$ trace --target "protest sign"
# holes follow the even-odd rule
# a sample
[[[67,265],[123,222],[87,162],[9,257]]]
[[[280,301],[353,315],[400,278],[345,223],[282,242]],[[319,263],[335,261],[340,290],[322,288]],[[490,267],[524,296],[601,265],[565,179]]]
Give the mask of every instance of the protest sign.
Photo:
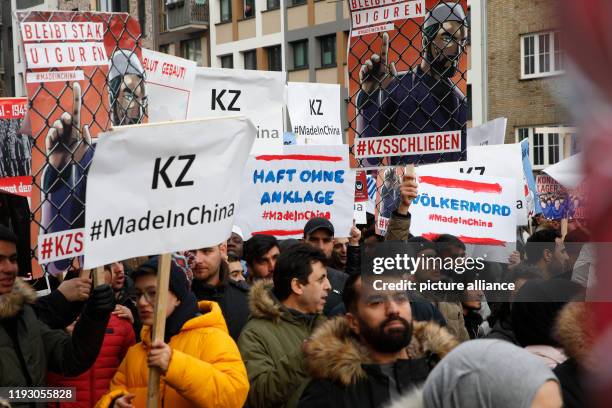
[[[538,197],[533,171],[529,154],[530,147],[529,144],[529,139],[525,139],[521,141],[521,146],[523,165],[524,174],[527,184],[529,190],[529,194],[527,198],[527,207],[531,212],[527,215],[530,217],[536,214],[540,214],[542,210]]]
[[[88,178],[85,229],[85,267],[89,268],[132,257],[172,252],[213,246],[225,241],[230,236],[241,191],[240,184],[248,155],[255,137],[255,127],[243,116],[123,127],[100,137]]]
[[[419,194],[410,205],[411,221],[410,232],[416,236],[432,237],[442,234],[453,234],[467,244],[494,245],[502,246],[507,242],[516,241],[516,210],[513,205],[515,196],[515,182],[510,178],[464,175],[458,176],[454,173],[432,166],[424,166],[416,169],[419,188]]]
[[[32,201],[31,246],[35,253],[39,253],[38,236],[63,232],[67,234],[63,242],[73,235],[71,230],[84,228],[85,184],[89,167],[95,148],[94,142],[99,132],[107,130],[110,124],[115,126],[146,122],[146,99],[144,81],[145,72],[140,61],[140,29],[138,21],[126,13],[108,13],[41,11],[17,11],[16,15],[24,45],[23,52],[26,68],[26,88],[30,104],[28,112],[35,147],[32,151]],[[79,262],[70,257],[46,265],[44,270],[55,275],[67,270],[72,264],[78,268]],[[37,258],[33,258],[32,265],[34,278],[42,275],[42,268]]]
[[[367,179],[365,171],[356,171],[355,192],[355,202],[363,202],[368,201],[368,192]]]
[[[552,165],[542,170],[549,175],[566,188],[571,189],[577,188],[584,179],[584,176],[582,168],[582,155],[581,153],[571,156]]]
[[[200,102],[191,104],[189,109],[188,118],[195,119],[204,117],[223,116],[241,114],[247,116],[257,128],[257,137],[251,154],[281,154],[283,150],[283,120],[284,86],[285,76],[284,72],[211,68],[197,68],[194,91],[194,99]]]
[[[27,98],[0,98],[0,191],[25,197],[31,197],[31,162],[32,148],[30,136],[21,134],[22,121],[27,107]]]
[[[515,180],[516,185],[515,190],[516,198],[515,203],[518,225],[528,225],[528,215],[527,200],[529,196],[529,190],[526,181],[523,166],[522,151],[520,143],[514,144],[504,144],[484,146],[470,146],[467,150],[468,161],[460,169],[461,173],[469,174],[473,172],[484,176],[505,177],[509,177]]]
[[[507,118],[497,118],[497,119],[490,121],[478,126],[467,129],[467,146],[479,146],[503,144],[505,136],[507,122]]]
[[[468,34],[468,25],[466,17],[467,0],[451,3],[438,0],[417,0],[401,2],[375,2],[349,0],[352,26],[349,41],[348,64],[350,101],[348,112],[349,132],[348,137],[351,147],[351,166],[368,168],[396,165],[434,163],[445,161],[466,160],[467,84],[466,80],[467,60],[464,50]]]
[[[546,219],[559,220],[566,218],[584,220],[586,217],[586,199],[587,197],[584,185],[580,185],[573,189],[567,189],[556,180],[549,175],[545,174],[541,174],[536,177],[536,186],[538,194],[538,199],[542,209],[542,214]]]
[[[325,84],[302,82],[288,82],[288,88],[287,107],[293,130],[297,137],[298,144],[338,145],[342,143],[343,130],[341,125],[340,106],[340,86],[336,84]]]
[[[348,161],[348,149],[346,145],[328,146],[285,146],[285,152],[281,155],[262,155],[250,157],[241,183],[243,194],[237,217],[236,224],[242,228],[245,240],[256,234],[268,234],[283,238],[299,238],[303,236],[303,228],[309,218],[322,217],[329,219],[334,226],[336,236],[349,237],[354,213],[355,172],[350,169]]]
[[[142,61],[146,74],[146,82],[149,112],[149,121],[152,123],[176,120],[186,120],[189,104],[192,100],[192,95],[195,79],[196,62],[170,55],[146,49],[142,49]]]
[[[398,165],[398,167],[378,170],[376,180],[376,195],[374,212],[375,218],[375,227],[377,235],[385,235],[390,217],[397,208],[400,202],[400,194],[399,189],[404,173],[404,167]]]

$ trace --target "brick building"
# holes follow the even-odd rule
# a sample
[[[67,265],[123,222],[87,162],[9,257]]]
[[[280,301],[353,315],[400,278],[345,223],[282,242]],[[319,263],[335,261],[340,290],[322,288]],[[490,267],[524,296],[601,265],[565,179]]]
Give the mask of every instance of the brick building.
[[[488,0],[486,4],[486,48],[487,52],[486,79],[487,116],[489,120],[503,116],[508,118],[506,137],[506,143],[513,143],[529,137],[531,147],[530,156],[535,169],[541,169],[560,160],[576,151],[574,129],[567,125],[567,114],[559,100],[559,93],[554,91],[561,87],[564,59],[557,23],[556,4],[553,0]]]

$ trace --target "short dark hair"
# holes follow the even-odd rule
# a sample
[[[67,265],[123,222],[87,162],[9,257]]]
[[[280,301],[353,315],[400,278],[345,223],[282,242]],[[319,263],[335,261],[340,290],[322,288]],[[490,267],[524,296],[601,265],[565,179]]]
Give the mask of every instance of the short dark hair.
[[[227,261],[230,262],[238,262],[242,260],[234,253],[233,252],[229,252],[227,256],[228,257]]]
[[[278,240],[274,236],[259,234],[253,236],[248,240],[244,243],[243,252],[244,258],[248,265],[253,265],[253,262],[259,259],[265,255],[270,250],[275,247],[279,247]]]
[[[300,283],[304,284],[308,284],[308,279],[313,270],[312,265],[313,262],[319,262],[325,265],[326,258],[324,253],[319,249],[304,243],[300,243],[284,251],[277,259],[273,275],[274,289],[275,296],[281,301],[287,299],[292,292],[291,283],[294,278],[297,278]]]
[[[4,225],[0,224],[0,241],[5,241],[10,242],[16,245],[17,245],[17,237],[12,230],[7,227]]]
[[[361,278],[361,274],[357,273],[349,276],[346,281],[342,294],[342,300],[346,311],[348,312],[355,313],[358,299],[358,295],[356,287],[357,280]]]
[[[556,230],[547,228],[536,232],[529,237],[525,246],[526,261],[530,264],[535,264],[542,258],[544,250],[548,249],[549,251],[554,252],[556,239],[561,238],[561,234]]]
[[[465,244],[457,237],[453,235],[449,234],[441,234],[432,241],[436,244],[436,248],[438,252],[444,252],[448,250],[452,247],[460,248],[464,250],[466,249]]]

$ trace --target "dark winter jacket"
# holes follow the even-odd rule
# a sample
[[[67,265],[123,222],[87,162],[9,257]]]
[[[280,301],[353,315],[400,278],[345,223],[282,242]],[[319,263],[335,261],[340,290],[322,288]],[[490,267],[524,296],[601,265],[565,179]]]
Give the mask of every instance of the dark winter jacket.
[[[0,297],[0,387],[41,387],[46,385],[47,370],[70,376],[76,376],[87,370],[94,362],[101,347],[109,317],[97,322],[84,314],[77,323],[72,337],[62,330],[52,330],[45,324],[37,319],[31,305],[35,302],[36,294],[29,285],[17,278],[11,292]],[[20,404],[14,403],[14,407],[36,406],[28,403]],[[41,402],[38,406],[45,406]]]
[[[331,315],[333,309],[337,306],[342,303],[342,292],[343,292],[345,283],[349,275],[334,268],[327,267],[327,276],[331,286],[331,291],[330,291],[325,304],[323,312],[326,316]]]
[[[555,329],[557,337],[566,354],[569,358],[564,362],[560,364],[553,370],[561,385],[563,400],[565,408],[587,408],[593,406],[588,399],[583,385],[588,376],[588,371],[593,371],[594,363],[593,359],[590,355],[594,344],[593,323],[589,313],[587,303],[575,302],[566,304],[558,316]]]
[[[200,280],[194,279],[192,283],[192,289],[198,301],[204,300],[217,302],[221,309],[231,336],[236,342],[249,316],[248,296],[250,288],[248,284],[243,281],[237,282],[228,278],[228,268],[226,263],[222,261],[219,279],[221,280],[220,284],[216,286],[209,285]]]
[[[35,302],[32,306],[39,320],[43,322],[52,329],[64,329],[75,321],[81,312],[85,302],[69,302],[59,290],[56,289],[51,291],[48,295],[37,298]]]
[[[381,407],[390,401],[389,388],[389,379],[371,359],[367,350],[352,333],[345,317],[339,317],[327,322],[314,332],[312,338],[307,344],[305,351],[305,360],[308,371],[313,379],[306,388],[300,399],[299,408],[358,408],[362,407],[373,408]],[[393,367],[398,394],[403,394],[422,384],[435,364],[457,345],[458,341],[444,329],[433,323],[415,322],[411,342],[407,349],[409,359],[398,360]]]
[[[48,408],[92,408],[100,398],[108,391],[110,382],[126,354],[129,347],[135,344],[135,335],[132,326],[129,321],[112,315],[109,321],[101,350],[93,366],[86,372],[75,378],[68,378],[52,373],[48,374],[48,387],[76,387],[76,402],[49,403]]]
[[[249,301],[251,315],[238,340],[238,346],[247,370],[250,386],[247,402],[248,408],[294,407],[308,379],[303,363],[302,347],[305,340],[310,337],[314,328],[326,319],[321,315],[307,315],[291,311],[278,301],[272,292],[272,281],[261,280],[256,282],[251,289]]]

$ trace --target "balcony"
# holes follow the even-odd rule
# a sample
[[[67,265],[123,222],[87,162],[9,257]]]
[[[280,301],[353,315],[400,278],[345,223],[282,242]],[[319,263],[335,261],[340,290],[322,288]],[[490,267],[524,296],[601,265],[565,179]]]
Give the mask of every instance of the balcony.
[[[209,17],[208,0],[166,0],[167,16],[167,30],[173,32],[179,31],[185,33],[189,33],[208,29],[209,21]]]

